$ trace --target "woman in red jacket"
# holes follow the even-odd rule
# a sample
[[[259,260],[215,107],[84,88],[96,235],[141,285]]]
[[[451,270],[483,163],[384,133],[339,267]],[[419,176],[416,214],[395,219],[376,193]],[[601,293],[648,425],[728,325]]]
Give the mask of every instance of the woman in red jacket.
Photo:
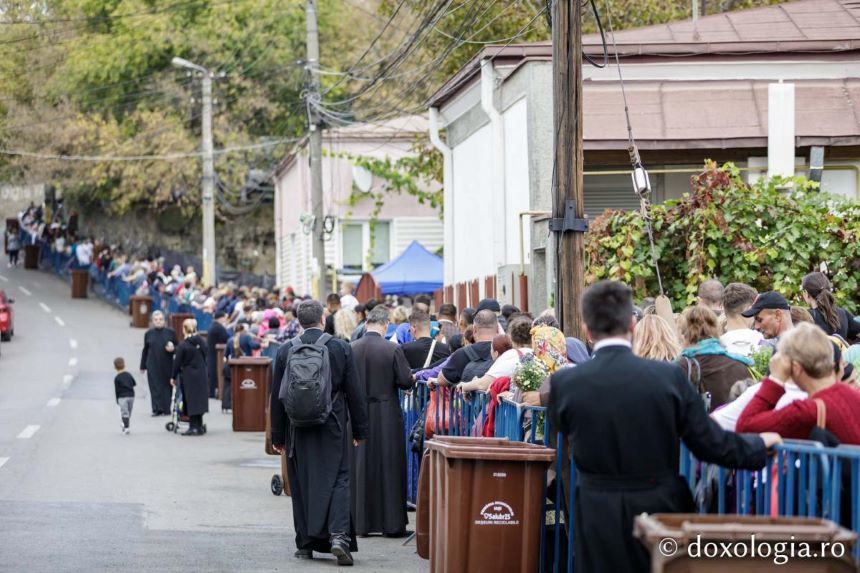
[[[833,344],[820,328],[808,323],[802,323],[781,337],[777,352],[771,360],[769,377],[765,378],[758,392],[744,410],[738,421],[736,431],[741,432],[753,432],[770,431],[779,433],[783,438],[808,439],[811,431],[817,424],[819,406],[824,408],[825,426],[842,444],[860,445],[860,391],[846,384],[838,382],[834,370]],[[789,379],[793,380],[800,388],[808,393],[809,398],[795,401],[780,410],[773,410],[779,399],[785,392],[784,383]]]

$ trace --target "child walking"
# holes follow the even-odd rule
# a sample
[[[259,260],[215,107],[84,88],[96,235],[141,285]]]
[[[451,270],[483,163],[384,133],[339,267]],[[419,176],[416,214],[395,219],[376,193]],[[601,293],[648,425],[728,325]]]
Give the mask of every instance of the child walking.
[[[135,396],[134,387],[136,383],[132,375],[125,370],[125,360],[121,357],[114,359],[114,366],[117,373],[114,381],[117,404],[119,405],[122,421],[122,433],[126,435],[130,433],[129,425]]]

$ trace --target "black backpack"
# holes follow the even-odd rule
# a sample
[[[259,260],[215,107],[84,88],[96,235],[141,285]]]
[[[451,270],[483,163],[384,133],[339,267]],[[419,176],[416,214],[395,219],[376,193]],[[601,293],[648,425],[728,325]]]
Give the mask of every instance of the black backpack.
[[[297,427],[308,427],[321,425],[326,422],[332,410],[332,388],[329,353],[326,343],[333,337],[325,332],[314,344],[304,344],[299,336],[291,340],[284,374],[279,393],[279,398],[283,404],[292,426]]]
[[[489,370],[493,363],[493,359],[489,354],[485,357],[481,357],[475,349],[471,346],[467,346],[464,350],[470,360],[464,368],[461,377],[461,381],[466,382],[470,381],[477,377],[478,378],[482,377]]]

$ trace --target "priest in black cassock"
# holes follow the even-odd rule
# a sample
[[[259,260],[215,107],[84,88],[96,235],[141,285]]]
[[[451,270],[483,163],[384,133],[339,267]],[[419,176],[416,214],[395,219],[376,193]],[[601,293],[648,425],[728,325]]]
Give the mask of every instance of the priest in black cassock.
[[[292,428],[284,406],[279,397],[281,384],[292,344],[281,345],[275,360],[270,406],[272,445],[279,453],[288,452],[287,471],[290,485],[297,551],[294,556],[299,559],[312,559],[314,551],[336,555],[339,565],[353,565],[352,553],[357,547],[351,515],[350,450],[367,438],[367,400],[357,376],[351,347],[344,341],[329,336],[325,344],[329,352],[332,392],[332,411],[325,423],[318,426]],[[297,305],[297,318],[304,331],[298,338],[303,344],[316,344],[324,333],[323,305],[310,299]],[[350,441],[348,421],[351,427],[352,437]]]
[[[708,416],[699,394],[677,365],[637,358],[631,350],[632,333],[635,326],[631,289],[620,282],[602,281],[591,286],[582,296],[582,313],[589,337],[594,343],[594,357],[584,364],[557,372],[551,377],[548,406],[551,424],[570,439],[576,467],[575,513],[573,517],[575,566],[577,572],[648,572],[650,563],[647,549],[633,537],[633,517],[642,513],[693,512],[695,508],[690,489],[679,473],[679,447],[681,440],[699,460],[733,468],[758,470],[766,464],[767,449],[781,441],[777,434],[737,434],[723,430]]]
[[[369,428],[368,441],[355,449],[353,463],[353,510],[358,535],[382,534],[391,537],[405,536],[407,522],[406,506],[407,496],[405,439],[403,429],[403,418],[397,389],[409,389],[415,384],[409,364],[401,347],[383,338],[389,323],[388,308],[377,306],[367,314],[365,335],[352,344],[359,380],[367,395],[369,415]]]
[[[177,338],[173,329],[166,327],[164,314],[160,311],[156,311],[152,315],[153,328],[149,329],[144,336],[144,344],[141,357],[140,369],[142,373],[146,372],[150,391],[153,416],[170,414],[171,390],[170,382],[173,371],[173,361]]]

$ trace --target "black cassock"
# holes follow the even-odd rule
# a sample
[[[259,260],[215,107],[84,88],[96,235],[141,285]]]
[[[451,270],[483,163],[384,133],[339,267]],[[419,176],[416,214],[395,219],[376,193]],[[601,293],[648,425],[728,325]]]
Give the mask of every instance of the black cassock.
[[[359,379],[367,396],[369,426],[368,441],[354,450],[352,474],[353,480],[353,505],[357,535],[376,533],[390,535],[403,534],[408,523],[406,511],[407,494],[405,441],[402,412],[399,401],[398,388],[409,389],[414,383],[409,364],[402,349],[374,332],[368,332],[352,345]]]
[[[332,413],[323,425],[291,429],[283,404],[278,398],[291,344],[285,344],[279,349],[275,361],[270,407],[273,445],[286,447],[289,454],[287,468],[290,486],[297,548],[330,553],[330,534],[337,533],[349,535],[351,551],[358,551],[351,517],[350,484],[350,434],[347,424],[351,422],[352,436],[364,440],[367,436],[367,401],[358,380],[352,351],[348,343],[333,338],[326,343],[329,353],[331,369],[333,400]],[[316,342],[322,334],[322,329],[312,328],[301,334],[301,340],[308,344]]]
[[[168,342],[173,342],[174,348],[178,345],[175,333],[172,328],[153,328],[147,331],[144,338],[144,346],[142,351],[140,369],[146,370],[151,399],[153,413],[170,413],[171,390],[170,382],[173,372],[173,366],[174,352],[167,352],[165,348]]]
[[[758,435],[742,435],[722,430],[707,414],[701,399],[678,365],[637,358],[627,346],[613,345],[597,350],[592,360],[554,374],[550,382],[549,411],[552,425],[570,438],[577,471],[574,524],[575,567],[577,572],[647,572],[650,568],[648,551],[632,535],[634,516],[643,513],[694,512],[694,503],[689,488],[679,473],[679,447],[681,439],[698,459],[734,468],[759,469],[766,464],[766,448]]]
[[[223,367],[223,364],[218,364],[216,344],[226,344],[228,340],[228,333],[224,325],[214,320],[209,328],[206,341],[207,347],[207,369],[209,380],[209,397],[214,398],[218,385],[218,369]]]
[[[206,344],[200,336],[194,335],[184,339],[177,348],[173,372],[173,376],[177,383],[181,383],[185,412],[190,416],[201,415],[208,412],[208,378],[206,364]]]

